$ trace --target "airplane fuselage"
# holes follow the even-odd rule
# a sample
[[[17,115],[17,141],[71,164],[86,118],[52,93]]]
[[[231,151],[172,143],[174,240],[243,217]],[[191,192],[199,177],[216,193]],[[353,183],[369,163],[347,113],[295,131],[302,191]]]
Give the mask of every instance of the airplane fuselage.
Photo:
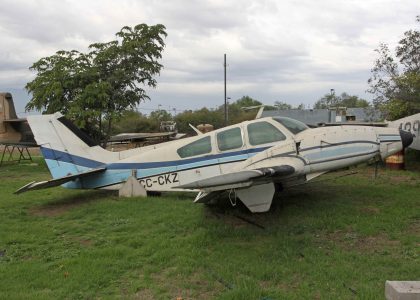
[[[76,155],[48,148],[40,147],[54,178],[99,167],[106,167],[106,172],[66,183],[66,188],[119,189],[129,176],[134,175],[147,191],[173,191],[191,182],[219,176],[234,171],[268,167],[282,164],[285,160],[297,170],[295,174],[283,182],[306,181],[322,173],[364,162],[379,156],[385,157],[401,150],[401,137],[397,129],[356,126],[343,126],[309,129],[294,134],[284,126],[272,118],[264,118],[230,126],[201,135],[177,141],[152,146],[139,150],[134,149],[127,153],[120,153],[121,159],[107,162],[108,156],[101,158],[99,154],[93,159],[81,158]],[[259,123],[263,129],[277,130],[281,133],[276,137],[258,138],[265,133],[253,133],[249,131]],[[226,132],[238,141],[224,141],[220,138]],[[230,187],[239,188],[247,186],[246,182]],[[220,189],[220,184],[214,187],[206,187],[207,190]],[[201,141],[202,145],[198,145],[198,150],[194,149],[194,144]],[[201,189],[199,185],[188,190],[195,191]],[[207,152],[195,155],[194,151]],[[270,142],[270,138],[282,140]]]
[[[340,126],[311,129],[301,122],[284,117],[264,118],[233,125],[200,135],[180,140],[118,152],[108,151],[96,145],[75,126],[58,113],[53,115],[31,116],[28,120],[52,176],[52,180],[28,183],[15,193],[61,185],[68,188],[95,189],[119,189],[131,175],[136,178],[146,191],[195,191],[199,192],[194,202],[208,202],[219,196],[222,191],[227,191],[240,199],[252,213],[269,211],[275,191],[291,185],[301,184],[329,171],[342,168],[380,158],[384,158],[401,150],[413,141],[412,134],[393,128],[358,126]]]

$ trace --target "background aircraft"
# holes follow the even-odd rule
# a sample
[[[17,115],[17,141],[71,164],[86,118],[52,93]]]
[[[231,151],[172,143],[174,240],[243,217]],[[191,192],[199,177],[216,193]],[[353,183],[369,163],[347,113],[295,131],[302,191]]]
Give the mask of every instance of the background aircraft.
[[[326,123],[321,126],[349,126],[347,125],[356,126],[367,126],[384,127],[388,127],[397,128],[404,131],[411,132],[413,136],[413,141],[408,147],[415,150],[420,150],[420,113],[413,115],[393,121],[377,122],[357,122],[335,123]]]
[[[5,144],[28,145],[37,146],[34,137],[30,128],[25,118],[18,118],[16,114],[13,99],[11,93],[0,93],[0,143]]]
[[[389,127],[398,128],[412,133],[414,138],[413,141],[409,147],[416,150],[420,150],[420,113],[413,115],[398,120],[387,122]]]
[[[301,122],[284,117],[264,118],[240,123],[190,138],[118,152],[110,152],[96,145],[85,135],[60,114],[31,116],[27,119],[53,178],[49,181],[29,183],[15,193],[20,193],[30,190],[62,185],[67,188],[108,189],[118,189],[132,174],[142,184],[147,191],[192,191],[199,192],[195,202],[207,202],[217,197],[224,191],[230,191],[231,198],[238,198],[253,212],[264,212],[269,210],[275,192],[292,185],[301,184],[329,171],[380,158],[384,158],[401,150],[412,142],[412,134],[395,128],[388,128],[357,126],[342,126],[317,128],[311,129]]]
[[[111,137],[108,142],[113,143],[129,143],[133,147],[137,147],[169,140],[176,137],[177,133],[175,132],[154,132],[149,133],[122,133]]]
[[[19,160],[24,159],[32,159],[27,148],[30,147],[37,147],[34,137],[26,119],[17,117],[12,96],[10,93],[0,93],[0,143],[3,147],[0,162],[0,166],[3,162],[6,156],[8,156],[10,160],[15,149],[19,151]]]

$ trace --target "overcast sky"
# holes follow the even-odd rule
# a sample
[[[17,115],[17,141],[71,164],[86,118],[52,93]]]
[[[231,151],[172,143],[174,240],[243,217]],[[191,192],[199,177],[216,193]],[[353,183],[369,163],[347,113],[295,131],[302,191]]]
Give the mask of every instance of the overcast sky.
[[[223,103],[223,53],[227,54],[228,65],[227,74],[228,83],[227,94],[233,101],[246,94],[268,105],[280,100],[297,106],[300,102],[310,106],[323,95],[333,89],[338,93],[347,92],[369,100],[371,96],[365,93],[370,72],[376,54],[373,50],[382,42],[388,43],[392,50],[405,31],[416,26],[415,17],[420,14],[420,0],[391,1],[355,0],[340,1],[326,0],[279,1],[263,0],[199,0],[145,1],[127,0],[41,1],[0,0],[0,91],[9,91],[13,93],[18,112],[22,113],[29,97],[24,89],[25,84],[34,78],[35,74],[28,70],[32,63],[61,49],[86,51],[88,45],[94,42],[104,42],[114,39],[114,34],[126,25],[132,26],[140,23],[155,24],[160,23],[166,26],[168,35],[162,61],[164,68],[158,78],[158,88],[148,91],[152,100],[140,105],[141,112],[148,112],[159,105],[163,108],[182,110],[199,108],[205,106],[213,108]]]

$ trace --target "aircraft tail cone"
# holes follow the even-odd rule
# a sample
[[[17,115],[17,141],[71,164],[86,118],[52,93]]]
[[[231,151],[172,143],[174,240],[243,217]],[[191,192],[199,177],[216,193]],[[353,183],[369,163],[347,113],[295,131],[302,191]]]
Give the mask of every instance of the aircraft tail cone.
[[[410,132],[402,130],[400,130],[400,134],[402,143],[403,144],[403,148],[408,148],[406,147],[410,146],[413,141],[413,134]]]

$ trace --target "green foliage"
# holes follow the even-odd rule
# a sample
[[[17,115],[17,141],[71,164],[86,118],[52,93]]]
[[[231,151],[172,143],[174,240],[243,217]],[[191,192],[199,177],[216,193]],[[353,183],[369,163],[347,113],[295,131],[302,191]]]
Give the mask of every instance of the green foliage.
[[[339,104],[341,106],[352,108],[356,107],[357,108],[365,108],[370,106],[369,102],[367,100],[359,98],[359,97],[354,95],[352,96],[344,92],[344,93],[341,94],[341,100]]]
[[[379,48],[375,50],[378,54],[379,58],[375,59],[374,66],[371,71],[372,75],[368,81],[369,87],[368,92],[374,94],[374,105],[384,111],[388,119],[396,119],[419,112],[420,110],[420,30],[409,30],[404,33],[404,37],[400,40],[393,56],[389,48],[386,44],[380,44]],[[417,23],[420,23],[420,16],[417,16]]]
[[[210,110],[206,108],[204,108],[194,111],[187,111],[176,115],[175,120],[177,123],[178,131],[186,133],[195,133],[189,126],[189,124],[196,126],[200,124],[210,124],[217,128],[223,127],[224,123],[224,118],[223,111],[219,109],[220,110]]]
[[[299,104],[296,108],[300,110],[304,110],[305,109],[305,105],[306,104],[303,103]]]
[[[304,110],[305,108],[305,104],[302,103],[294,107],[286,102],[279,101],[275,101],[273,106],[266,105],[264,109],[265,110],[267,111],[272,110],[288,110],[295,109]]]
[[[113,124],[112,132],[113,134],[124,133],[152,132],[157,132],[159,129],[159,123],[155,120],[135,111],[129,110],[123,112],[122,117]]]
[[[154,76],[158,75],[163,66],[158,62],[165,45],[163,38],[166,37],[165,27],[161,25],[148,26],[144,23],[132,27],[124,26],[116,35],[116,40],[105,43],[95,43],[89,46],[89,52],[85,54],[77,51],[59,51],[54,55],[42,58],[29,68],[37,73],[35,79],[27,84],[26,88],[32,97],[26,107],[27,111],[35,109],[47,113],[52,113],[60,111],[94,136],[98,138],[102,131],[109,137],[113,120],[120,118],[127,108],[134,108],[142,101],[149,98],[141,86],[156,87],[157,82]],[[104,126],[104,122],[109,123]]]
[[[194,111],[190,110],[179,114],[174,118],[177,123],[178,129],[181,132],[194,133],[194,131],[190,128],[188,124],[196,126],[200,124],[209,124],[213,125],[215,129],[220,128],[224,126],[224,105],[220,105],[216,110],[211,110],[205,107]],[[249,110],[244,110],[243,108],[263,105],[260,101],[254,99],[248,96],[244,96],[228,105],[228,112],[229,124],[235,124],[247,120],[254,119],[257,111],[257,109]]]
[[[289,104],[284,102],[279,101],[275,101],[274,104],[275,108],[279,110],[288,110],[292,109],[292,105]]]
[[[261,102],[248,96],[244,96],[234,102],[229,104],[228,109],[228,118],[229,124],[236,124],[246,120],[254,119],[256,114],[258,110],[258,106],[264,105]],[[223,112],[223,106],[219,107],[219,111]],[[215,127],[218,128],[220,127]]]
[[[247,107],[255,106],[259,106],[263,104],[259,101],[251,97],[246,95],[247,96],[244,96],[239,99],[238,99],[233,103],[230,105],[236,106],[240,108]]]
[[[366,100],[354,95],[350,95],[344,92],[340,96],[336,96],[334,93],[327,93],[313,105],[315,109],[323,109],[341,107],[353,108],[355,107],[366,108],[370,106],[369,102]]]
[[[151,112],[151,113],[149,117],[153,120],[160,124],[161,121],[165,121],[172,120],[172,115],[168,112],[165,110],[158,110]]]

